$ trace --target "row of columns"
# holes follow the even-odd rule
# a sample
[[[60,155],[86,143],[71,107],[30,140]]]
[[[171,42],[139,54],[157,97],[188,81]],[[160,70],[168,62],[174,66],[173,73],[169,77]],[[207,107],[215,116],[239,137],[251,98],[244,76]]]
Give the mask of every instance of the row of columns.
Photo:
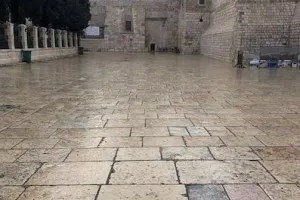
[[[32,26],[31,28],[33,40],[33,48],[39,48],[39,37],[40,37],[43,49],[44,48],[48,48],[48,44],[47,39],[50,38],[50,44],[49,48],[53,48],[72,47],[78,47],[78,37],[77,33],[68,32],[64,30],[61,30],[49,29],[42,27],[39,28],[35,26]],[[7,29],[8,43],[9,49],[15,49],[14,30],[14,24],[7,22]],[[20,33],[22,45],[23,49],[28,49],[28,30],[26,25],[20,24],[22,25],[18,25]],[[56,46],[55,37],[57,38],[57,44]]]

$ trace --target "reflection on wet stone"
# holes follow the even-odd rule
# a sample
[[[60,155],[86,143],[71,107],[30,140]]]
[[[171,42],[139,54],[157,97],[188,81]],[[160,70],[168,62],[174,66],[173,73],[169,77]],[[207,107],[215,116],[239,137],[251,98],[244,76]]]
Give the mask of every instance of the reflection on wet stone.
[[[300,112],[299,69],[274,69],[270,75],[269,70],[252,68],[239,69],[233,68],[231,64],[196,55],[129,53],[87,53],[83,56],[65,59],[0,68],[0,200],[62,199],[87,200],[93,199],[122,200],[215,200],[299,200],[300,146]]]

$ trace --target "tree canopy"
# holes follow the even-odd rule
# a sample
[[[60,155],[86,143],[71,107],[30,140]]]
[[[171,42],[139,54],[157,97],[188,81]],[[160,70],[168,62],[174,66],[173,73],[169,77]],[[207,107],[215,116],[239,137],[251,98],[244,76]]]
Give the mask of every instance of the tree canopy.
[[[0,21],[7,21],[10,12],[11,20],[14,23],[25,23],[26,18],[30,19],[34,25],[53,28],[58,29],[63,29],[72,31],[77,32],[82,30],[88,26],[88,23],[91,17],[90,8],[90,4],[89,0],[25,0],[0,0]]]

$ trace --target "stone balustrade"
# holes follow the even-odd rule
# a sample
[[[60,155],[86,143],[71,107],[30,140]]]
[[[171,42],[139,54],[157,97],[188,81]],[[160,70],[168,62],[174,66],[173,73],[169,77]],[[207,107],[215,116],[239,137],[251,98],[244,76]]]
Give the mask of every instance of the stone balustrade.
[[[19,25],[18,26],[20,31],[21,39],[22,49],[28,49],[28,31],[31,31],[30,34],[32,37],[32,41],[31,45],[32,45],[34,49],[43,48],[71,48],[78,47],[78,35],[77,33],[69,32],[65,30],[57,30],[50,28],[31,26],[30,28],[23,24]],[[15,45],[14,24],[7,21],[6,26],[7,26],[6,30],[6,34],[8,38],[8,45],[9,49],[15,49]]]

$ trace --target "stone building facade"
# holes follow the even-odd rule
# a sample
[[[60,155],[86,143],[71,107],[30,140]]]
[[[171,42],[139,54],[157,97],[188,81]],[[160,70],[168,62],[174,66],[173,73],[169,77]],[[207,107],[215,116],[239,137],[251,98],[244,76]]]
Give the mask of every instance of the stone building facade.
[[[246,59],[256,58],[260,55],[262,47],[269,46],[281,46],[290,45],[299,46],[300,20],[300,5],[299,0],[90,0],[92,8],[92,19],[89,25],[100,27],[104,33],[102,38],[89,38],[83,39],[83,46],[89,49],[101,51],[127,51],[142,52],[151,50],[160,51],[172,51],[178,48],[182,54],[201,54],[227,61],[235,62],[238,51],[242,51]]]

